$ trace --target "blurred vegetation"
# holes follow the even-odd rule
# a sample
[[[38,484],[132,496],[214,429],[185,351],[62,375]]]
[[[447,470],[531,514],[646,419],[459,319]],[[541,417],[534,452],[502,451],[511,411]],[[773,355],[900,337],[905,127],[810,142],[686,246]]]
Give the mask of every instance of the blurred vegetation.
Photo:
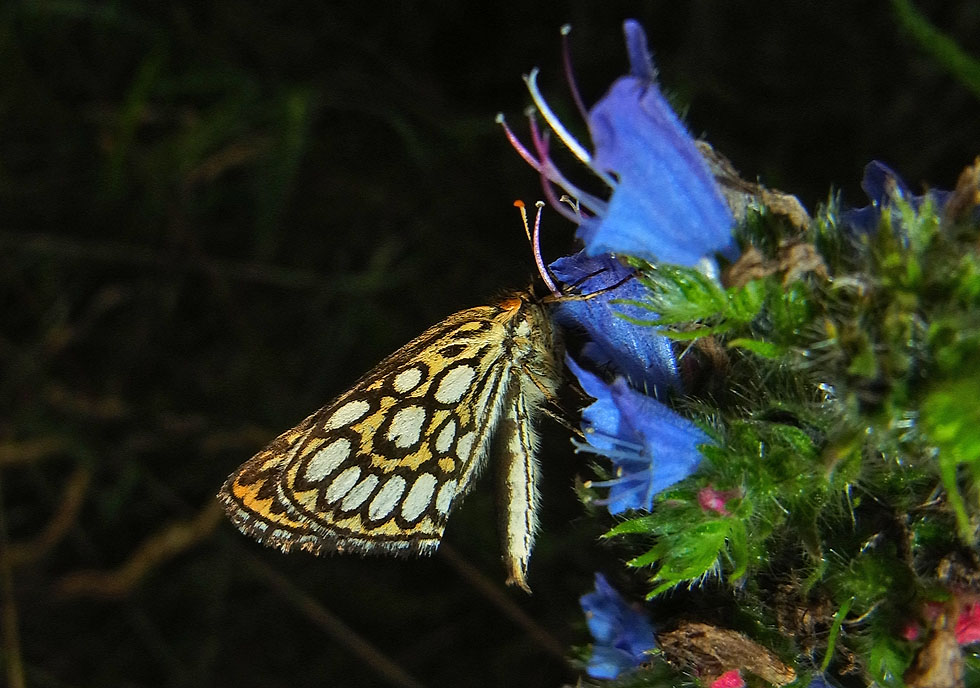
[[[840,183],[846,203],[865,204],[857,182],[868,159],[883,158],[917,188],[924,179],[947,188],[980,148],[976,97],[902,33],[887,3],[755,3],[746,9],[705,2],[598,3],[581,0],[547,8],[515,3],[233,3],[9,2],[0,7],[0,463],[4,675],[20,660],[28,686],[559,685],[576,677],[557,649],[587,640],[576,598],[589,588],[593,572],[618,562],[617,544],[596,544],[604,524],[587,522],[570,486],[586,465],[573,455],[561,428],[545,427],[543,532],[531,568],[532,598],[504,588],[490,490],[477,490],[449,523],[446,552],[428,560],[286,557],[249,542],[218,515],[213,496],[227,474],[272,437],[339,393],[377,360],[446,314],[527,282],[533,269],[511,201],[539,196],[537,181],[507,146],[492,117],[503,109],[515,125],[527,100],[519,75],[539,64],[548,96],[574,119],[561,75],[557,28],[570,21],[578,79],[589,103],[626,67],[619,23],[629,15],[645,23],[666,87],[689,108],[688,121],[749,176],[797,194],[810,207]],[[980,11],[968,1],[917,3],[917,7],[967,52],[976,56]],[[545,219],[545,252],[554,257],[571,248],[571,229],[553,214]]]

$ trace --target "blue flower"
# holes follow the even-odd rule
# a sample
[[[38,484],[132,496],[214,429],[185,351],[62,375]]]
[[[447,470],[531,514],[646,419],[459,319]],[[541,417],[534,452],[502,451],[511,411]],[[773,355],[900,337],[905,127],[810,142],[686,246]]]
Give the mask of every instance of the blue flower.
[[[822,674],[816,674],[808,685],[808,688],[835,688],[832,684],[828,682]]]
[[[716,252],[734,260],[739,253],[731,232],[734,220],[710,171],[695,144],[658,89],[644,33],[637,21],[629,20],[624,23],[631,74],[618,79],[586,116],[596,151],[593,156],[564,128],[540,93],[534,71],[526,80],[538,111],[564,145],[612,190],[608,201],[576,188],[549,158],[549,138],[531,117],[530,125],[533,153],[522,145],[504,123],[505,132],[519,154],[541,174],[546,195],[560,212],[580,225],[577,235],[586,243],[584,252],[555,261],[551,267],[558,279],[595,299],[557,302],[555,317],[565,327],[583,329],[591,340],[582,353],[587,360],[625,375],[608,385],[570,360],[570,366],[595,402],[582,412],[587,441],[578,448],[611,458],[617,477],[595,485],[610,488],[606,504],[613,515],[629,509],[651,509],[655,494],[693,473],[701,457],[696,446],[710,440],[701,430],[637,388],[656,395],[681,386],[671,344],[652,327],[633,324],[619,315],[650,321],[657,316],[639,307],[613,303],[614,299],[644,300],[645,286],[629,278],[630,272],[613,254],[701,267],[713,275]],[[557,198],[555,186],[575,199],[570,207]]]
[[[602,679],[614,679],[621,673],[635,668],[648,659],[647,653],[657,647],[652,627],[646,616],[627,604],[615,589],[611,587],[602,574],[596,573],[595,578],[595,591],[580,597],[580,604],[585,614],[589,629],[595,641],[590,659],[587,666],[587,672],[590,677]]]
[[[535,154],[526,149],[504,124],[508,138],[523,158],[540,172],[545,182],[545,192],[562,214],[580,224],[577,236],[584,241],[588,256],[611,253],[688,266],[701,264],[718,252],[733,260],[739,253],[731,233],[734,220],[718,186],[695,143],[660,92],[642,27],[632,19],[624,23],[631,73],[616,80],[603,98],[588,112],[588,122],[596,153],[591,156],[560,123],[538,90],[535,70],[526,80],[537,109],[565,145],[612,189],[608,202],[579,189],[562,174],[549,158],[547,136],[540,132],[532,118],[531,133]],[[551,184],[555,184],[576,200],[574,212],[558,203]]]
[[[643,29],[636,21],[628,20],[624,25],[630,61],[630,75],[619,78],[589,113],[589,129],[596,151],[592,166],[604,172],[616,173],[618,180],[604,216],[585,219],[578,232],[590,256],[606,252],[626,254],[648,260],[693,266],[712,253],[719,252],[730,258],[737,257],[737,248],[731,234],[734,221],[714,178],[691,137],[659,90]]]
[[[702,457],[697,446],[711,442],[710,438],[692,422],[682,417],[660,402],[635,390],[622,377],[608,384],[594,374],[583,369],[568,356],[566,362],[586,392],[597,400],[582,411],[586,443],[577,443],[577,449],[602,455],[610,459],[614,465],[616,477],[610,480],[590,483],[594,487],[609,487],[609,494],[603,502],[613,516],[628,510],[652,510],[654,495],[694,473]]]
[[[872,161],[865,168],[861,186],[871,201],[871,205],[860,208],[845,211],[842,216],[843,222],[862,234],[872,234],[877,231],[883,209],[890,209],[892,226],[901,232],[901,219],[896,209],[892,207],[897,200],[905,200],[916,212],[928,198],[940,209],[951,195],[948,191],[936,190],[929,190],[926,194],[918,196],[912,194],[910,189],[896,172],[882,162]]]
[[[639,281],[629,278],[633,271],[608,254],[590,257],[583,251],[572,256],[560,258],[550,265],[552,272],[566,284],[574,285],[582,294],[595,294],[594,298],[579,300],[558,300],[553,308],[556,322],[567,328],[585,330],[590,340],[580,354],[600,367],[610,366],[623,375],[636,387],[649,390],[680,389],[681,383],[670,339],[657,334],[655,327],[635,324],[619,316],[623,315],[646,321],[654,317],[651,312],[637,306],[611,303],[617,299],[642,300],[648,291]]]
[[[659,91],[643,28],[633,19],[624,23],[631,73],[616,80],[603,98],[586,114],[596,153],[592,156],[562,125],[539,92],[535,71],[526,80],[539,112],[564,145],[612,190],[608,201],[581,190],[568,180],[550,159],[547,132],[541,133],[533,117],[530,122],[533,153],[522,145],[504,123],[507,136],[524,159],[542,174],[545,193],[559,211],[579,225],[578,236],[586,243],[584,252],[555,261],[550,267],[557,277],[586,295],[617,284],[631,273],[611,255],[618,254],[690,266],[699,265],[713,275],[717,270],[712,258],[718,252],[733,260],[739,253],[731,233],[734,220],[710,171],[694,142]],[[583,355],[601,366],[610,365],[637,387],[648,391],[680,390],[680,381],[670,342],[651,327],[628,323],[620,314],[648,321],[657,316],[638,307],[610,303],[615,299],[642,300],[646,295],[642,284],[631,282],[589,301],[559,303],[556,310],[558,321],[565,327],[584,330],[592,340]],[[573,208],[559,201],[554,186],[575,198]]]

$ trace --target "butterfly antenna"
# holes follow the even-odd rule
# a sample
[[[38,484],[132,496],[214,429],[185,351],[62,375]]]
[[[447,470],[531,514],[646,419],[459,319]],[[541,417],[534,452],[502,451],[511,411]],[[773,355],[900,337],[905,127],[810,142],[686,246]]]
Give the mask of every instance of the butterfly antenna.
[[[537,209],[533,229],[530,228],[527,215],[526,207],[523,201],[517,200],[513,205],[519,209],[526,235],[530,243],[536,266],[539,274],[553,296],[558,298],[561,294],[545,265],[540,250],[540,226],[544,202],[538,200],[535,205]]]

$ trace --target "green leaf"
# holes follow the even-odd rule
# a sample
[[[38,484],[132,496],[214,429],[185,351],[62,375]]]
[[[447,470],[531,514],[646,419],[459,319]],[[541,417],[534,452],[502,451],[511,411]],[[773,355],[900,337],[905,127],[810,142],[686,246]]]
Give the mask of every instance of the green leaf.
[[[833,622],[828,636],[826,653],[820,667],[821,672],[825,672],[830,664],[843,621],[849,611],[854,600],[851,598],[844,602],[834,615]]]
[[[749,559],[748,546],[748,535],[744,521],[740,519],[730,519],[729,549],[734,565],[734,569],[729,576],[729,582],[734,583],[743,577],[746,573]]]
[[[852,343],[858,346],[857,350],[853,354],[847,369],[848,373],[855,376],[871,379],[877,375],[877,360],[870,342],[866,333],[862,332],[859,336],[854,339]]]
[[[651,534],[655,532],[658,520],[656,516],[652,515],[648,515],[622,522],[611,529],[603,536],[607,538],[625,534]]]
[[[773,342],[742,337],[733,339],[726,344],[732,348],[739,348],[744,349],[764,358],[773,360],[783,357],[787,352],[787,348]]]
[[[671,536],[662,536],[654,547],[644,554],[628,562],[629,566],[640,567],[648,566],[658,563],[660,567],[650,582],[658,586],[648,595],[648,599],[663,590],[683,582],[699,579],[717,566],[719,555],[724,548],[731,531],[732,518],[707,520],[691,528],[684,529]]]
[[[949,503],[956,517],[962,539],[969,544],[973,542],[973,529],[957,478],[957,467],[966,463],[976,470],[980,457],[980,404],[976,398],[980,388],[980,373],[975,372],[955,380],[947,380],[929,393],[923,402],[921,415],[922,426],[930,439],[939,448],[938,459],[941,478],[946,489]],[[973,484],[971,490],[977,487]]]
[[[723,289],[712,279],[695,269],[669,265],[659,265],[644,274],[641,280],[651,291],[649,308],[659,314],[659,321],[664,324],[673,324],[700,320],[720,313],[726,306],[728,299]]]
[[[723,313],[725,317],[740,323],[748,323],[757,316],[764,305],[769,288],[767,285],[775,280],[753,280],[739,288],[731,288],[726,291],[727,303]]]
[[[774,279],[770,279],[765,281],[766,291],[766,313],[772,332],[771,336],[781,342],[791,342],[799,340],[802,332],[806,331],[808,325],[812,319],[812,312],[811,297],[805,282],[796,282],[786,287]]]

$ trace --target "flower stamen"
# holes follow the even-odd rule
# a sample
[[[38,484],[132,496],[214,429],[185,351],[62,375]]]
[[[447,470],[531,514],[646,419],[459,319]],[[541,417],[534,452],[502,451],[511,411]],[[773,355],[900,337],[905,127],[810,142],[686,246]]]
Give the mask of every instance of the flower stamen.
[[[564,144],[581,162],[587,166],[604,182],[611,188],[615,188],[616,182],[611,176],[594,167],[592,157],[588,152],[563,125],[543,97],[537,84],[538,69],[534,68],[524,79],[533,101],[538,110],[542,115],[549,126],[561,140]]]
[[[588,121],[588,111],[580,94],[574,74],[571,56],[570,41],[569,36],[573,27],[569,24],[565,24],[560,29],[562,45],[562,58],[567,84],[572,97],[582,119]]]

